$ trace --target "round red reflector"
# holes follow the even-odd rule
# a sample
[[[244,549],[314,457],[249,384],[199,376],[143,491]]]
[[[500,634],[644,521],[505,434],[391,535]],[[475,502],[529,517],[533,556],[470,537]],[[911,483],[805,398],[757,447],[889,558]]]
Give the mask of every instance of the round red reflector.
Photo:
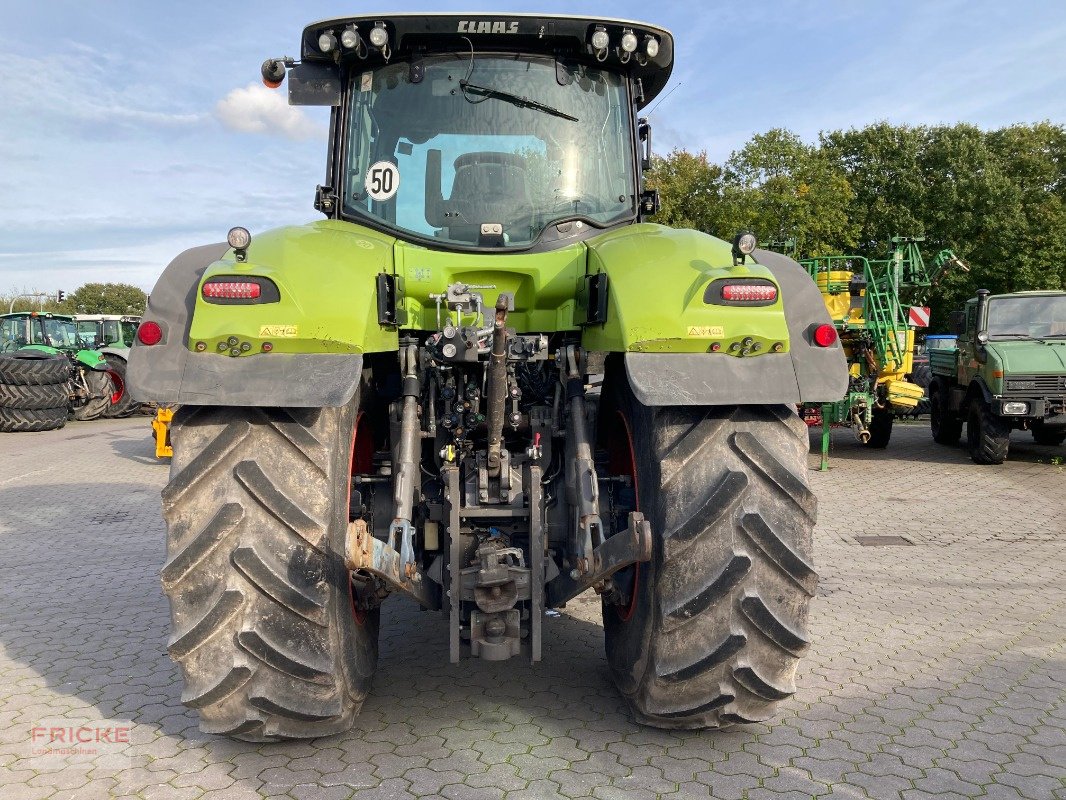
[[[836,329],[832,325],[824,324],[815,329],[813,337],[816,343],[822,347],[828,347],[835,343],[838,337]]]
[[[137,334],[138,339],[142,344],[150,346],[158,343],[162,340],[163,334],[161,327],[155,321],[145,321],[138,327]]]

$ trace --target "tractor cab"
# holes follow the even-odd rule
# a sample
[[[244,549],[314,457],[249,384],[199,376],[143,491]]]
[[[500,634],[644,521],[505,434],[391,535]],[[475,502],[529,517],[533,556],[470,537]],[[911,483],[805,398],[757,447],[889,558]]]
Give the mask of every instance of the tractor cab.
[[[269,59],[262,68],[265,82],[277,86],[289,65],[289,95],[291,103],[332,105],[329,185],[319,188],[316,206],[329,216],[349,220],[405,240],[445,249],[553,249],[617,225],[631,223],[655,207],[652,197],[642,204],[642,169],[647,167],[648,126],[636,114],[665,86],[672,67],[673,37],[664,29],[620,21],[518,15],[488,18],[442,14],[339,18],[312,24],[303,33],[301,63]]]
[[[82,338],[76,323],[72,317],[48,313],[30,312],[5,314],[0,319],[0,351],[12,352],[28,346],[47,347],[66,352],[73,353],[91,346],[91,339]]]

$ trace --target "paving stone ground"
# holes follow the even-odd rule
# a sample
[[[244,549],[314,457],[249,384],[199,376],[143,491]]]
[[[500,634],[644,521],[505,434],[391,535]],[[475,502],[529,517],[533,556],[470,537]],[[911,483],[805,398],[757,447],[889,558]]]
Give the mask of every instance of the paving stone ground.
[[[154,461],[147,418],[72,425],[46,434],[0,435],[0,798],[348,798],[656,798],[740,798],[778,800],[809,798],[1066,798],[1066,467],[1054,463],[1066,450],[1034,446],[1026,434],[1014,434],[1010,462],[1000,467],[975,467],[961,450],[934,446],[924,425],[898,426],[888,451],[866,451],[838,430],[830,471],[809,473],[821,501],[816,557],[822,581],[811,619],[812,650],[798,671],[799,692],[774,722],[714,732],[662,732],[633,725],[607,679],[596,602],[577,602],[546,622],[543,664],[448,664],[445,628],[436,617],[390,602],[383,615],[381,659],[373,693],[350,734],[304,743],[253,745],[204,735],[180,702],[180,676],[166,654],[168,611],[157,580],[164,549],[158,498],[168,467]],[[69,724],[83,730],[128,730],[129,743],[98,742],[96,754],[62,756],[34,753],[34,730]],[[857,535],[902,535],[913,545],[860,547]]]

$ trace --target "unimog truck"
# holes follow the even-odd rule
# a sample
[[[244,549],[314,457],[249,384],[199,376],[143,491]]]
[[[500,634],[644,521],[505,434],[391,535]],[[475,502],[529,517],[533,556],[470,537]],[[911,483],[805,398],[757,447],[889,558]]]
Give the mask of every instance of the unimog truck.
[[[807,615],[817,582],[811,551],[816,502],[807,482],[807,434],[795,404],[838,400],[848,383],[843,350],[815,334],[831,323],[816,286],[794,261],[759,249],[750,233],[728,240],[652,224],[658,198],[643,182],[650,158],[650,125],[638,115],[666,85],[674,59],[671,33],[651,24],[560,16],[435,14],[346,17],[310,24],[302,34],[299,59],[269,59],[262,67],[267,85],[287,84],[289,101],[331,108],[326,178],[314,193],[321,221],[256,234],[235,226],[226,243],[184,251],[161,274],[131,351],[128,378],[136,399],[181,405],[172,422],[173,462],[162,505],[169,538],[161,579],[173,613],[169,652],[185,673],[184,704],[199,711],[203,730],[255,741],[324,735],[348,729],[368,692],[376,666],[381,603],[395,595],[441,614],[440,633],[453,661],[551,658],[551,623],[544,613],[591,589],[601,597],[608,667],[637,721],[667,728],[704,728],[765,719],[793,692],[797,659],[808,649]]]
[[[981,290],[953,317],[958,337],[955,348],[930,350],[931,382],[929,388],[931,431],[936,443],[957,445],[965,423],[966,441],[972,460],[979,464],[1001,464],[1008,456],[1010,431],[1017,429],[1030,430],[1037,445],[1061,445],[1066,439],[1066,292],[1040,291],[993,295],[987,290]]]

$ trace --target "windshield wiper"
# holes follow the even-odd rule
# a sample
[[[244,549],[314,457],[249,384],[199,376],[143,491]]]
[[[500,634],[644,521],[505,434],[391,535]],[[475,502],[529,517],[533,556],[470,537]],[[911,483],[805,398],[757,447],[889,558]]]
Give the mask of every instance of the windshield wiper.
[[[1066,333],[1057,333],[1055,334],[1050,334],[1038,337],[1036,337],[1042,340],[1049,339],[1053,339],[1066,338]]]
[[[989,338],[1010,337],[1017,338],[1030,339],[1035,338],[1028,334],[1016,332],[1000,332],[1002,333],[990,334]]]
[[[517,106],[540,111],[572,121],[579,122],[578,118],[546,104],[515,94],[501,90],[470,83],[465,80],[460,80],[459,84],[464,94],[468,91],[479,93],[486,97],[492,97],[510,102]]]

